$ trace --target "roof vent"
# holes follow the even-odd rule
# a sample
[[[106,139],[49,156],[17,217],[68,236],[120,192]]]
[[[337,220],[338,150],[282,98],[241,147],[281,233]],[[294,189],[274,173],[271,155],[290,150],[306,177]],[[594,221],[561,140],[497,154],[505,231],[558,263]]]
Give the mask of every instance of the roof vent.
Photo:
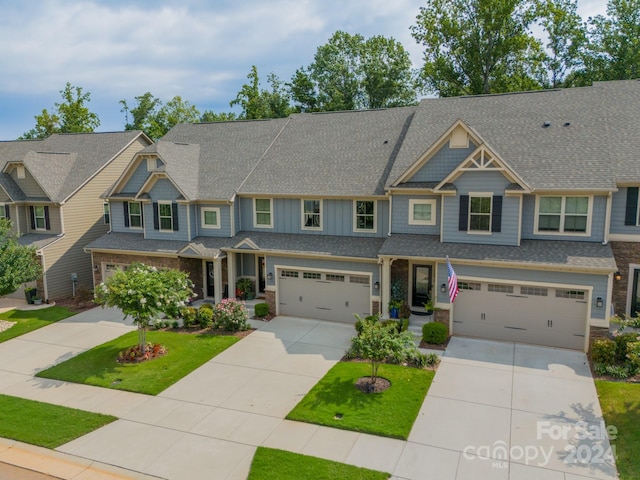
[[[570,126],[572,124],[569,122],[565,122],[564,125],[566,127]]]
[[[550,126],[551,124],[551,122],[549,121],[545,121],[543,124],[543,128],[546,128]]]
[[[382,143],[387,144],[390,142],[387,140],[386,140]]]

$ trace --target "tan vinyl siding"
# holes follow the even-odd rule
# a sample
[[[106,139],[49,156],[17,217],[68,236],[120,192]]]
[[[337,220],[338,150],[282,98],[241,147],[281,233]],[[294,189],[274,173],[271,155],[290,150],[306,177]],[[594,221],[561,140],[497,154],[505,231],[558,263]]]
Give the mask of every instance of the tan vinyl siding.
[[[50,230],[36,230],[31,228],[31,211],[28,205],[25,207],[26,219],[24,226],[21,222],[21,230],[26,233],[51,234],[63,234],[62,221],[60,217],[61,209],[59,206],[47,205],[49,209]]]
[[[27,197],[46,198],[47,196],[35,180],[29,171],[25,167],[25,178],[23,179],[18,178],[17,173],[17,169],[14,168],[11,172],[11,176],[16,183],[21,189]]]
[[[70,296],[72,292],[71,273],[76,273],[78,277],[77,289],[88,290],[93,287],[91,256],[83,251],[85,246],[108,232],[110,226],[103,223],[103,201],[100,197],[117,179],[131,160],[134,154],[148,145],[139,139],[134,142],[99,173],[95,176],[68,200],[62,207],[65,231],[64,237],[57,242],[45,248],[46,277],[47,281],[49,298],[53,299]]]

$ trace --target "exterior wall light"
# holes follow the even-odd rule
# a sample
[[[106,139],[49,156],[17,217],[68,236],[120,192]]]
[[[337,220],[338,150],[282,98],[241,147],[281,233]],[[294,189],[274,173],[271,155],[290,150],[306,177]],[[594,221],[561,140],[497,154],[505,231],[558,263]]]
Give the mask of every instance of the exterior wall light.
[[[601,297],[597,297],[596,302],[596,307],[601,308],[603,307],[603,298]]]
[[[616,281],[620,281],[622,279],[622,275],[620,271],[616,271],[614,274],[614,278]]]
[[[273,273],[271,272],[270,271],[267,275],[267,280],[271,281],[272,279],[273,281]]]
[[[444,283],[442,283],[440,287],[441,294],[442,293],[446,293],[447,289],[447,285]]]
[[[380,282],[376,281],[373,286],[374,288],[374,290],[379,291],[380,287]]]

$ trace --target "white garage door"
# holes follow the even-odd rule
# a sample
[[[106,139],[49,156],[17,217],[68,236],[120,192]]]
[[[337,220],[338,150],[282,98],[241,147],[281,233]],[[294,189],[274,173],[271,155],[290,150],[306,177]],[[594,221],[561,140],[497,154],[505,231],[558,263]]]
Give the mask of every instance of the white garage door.
[[[454,308],[453,334],[527,343],[549,346],[583,350],[587,325],[588,299],[588,292],[584,290],[551,287],[468,282],[459,282],[460,292],[455,301]]]
[[[366,275],[359,275],[340,272],[331,273],[306,270],[281,270],[279,274],[278,286],[279,302],[279,314],[286,315],[305,317],[349,323],[355,323],[354,312],[364,316],[370,315],[370,277]]]

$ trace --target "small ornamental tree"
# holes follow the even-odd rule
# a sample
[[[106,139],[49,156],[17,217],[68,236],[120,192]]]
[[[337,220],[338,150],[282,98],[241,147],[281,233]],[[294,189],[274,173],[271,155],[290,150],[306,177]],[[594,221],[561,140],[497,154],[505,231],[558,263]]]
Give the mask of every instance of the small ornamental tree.
[[[95,292],[95,302],[103,306],[119,308],[124,314],[124,320],[131,315],[134,323],[138,328],[138,338],[140,350],[144,353],[146,346],[146,330],[159,315],[164,313],[171,315],[190,298],[194,296],[192,288],[193,284],[186,273],[174,269],[162,270],[139,263],[134,263],[129,266],[127,270],[120,270],[104,282],[97,286]]]
[[[42,268],[34,247],[24,246],[19,244],[16,237],[11,232],[11,221],[0,217],[0,297],[13,293],[21,286],[21,284],[37,280],[42,274]]]

